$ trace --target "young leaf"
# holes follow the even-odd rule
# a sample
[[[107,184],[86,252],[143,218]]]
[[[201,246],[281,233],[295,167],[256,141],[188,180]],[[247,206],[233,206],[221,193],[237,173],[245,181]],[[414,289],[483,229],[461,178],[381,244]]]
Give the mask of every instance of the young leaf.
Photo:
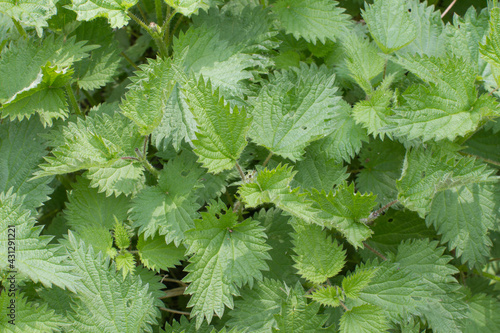
[[[265,243],[264,229],[255,221],[248,219],[242,222],[238,222],[237,215],[222,202],[212,202],[207,212],[201,212],[202,220],[195,220],[195,228],[190,230],[186,234],[189,245],[188,253],[194,254],[189,260],[190,264],[184,269],[190,273],[183,280],[190,283],[185,293],[192,295],[187,307],[193,307],[191,314],[197,317],[197,327],[199,327],[205,317],[209,323],[215,313],[219,318],[224,314],[224,306],[233,308],[233,295],[238,295],[238,288],[246,284],[252,286],[255,280],[262,280],[262,270],[267,270],[268,266],[264,261],[271,258],[267,252],[270,248]]]
[[[339,306],[341,301],[344,301],[344,298],[342,294],[342,290],[337,286],[329,286],[324,287],[320,287],[316,289],[312,292],[310,297],[315,301],[325,306],[335,307]]]
[[[144,234],[144,238],[147,239],[154,236],[158,231],[160,235],[165,235],[165,241],[167,244],[173,241],[177,247],[185,237],[185,232],[194,227],[193,219],[199,216],[197,211],[200,207],[196,199],[196,189],[202,185],[199,182],[200,178],[204,173],[203,169],[196,163],[192,155],[183,152],[181,155],[169,161],[159,175],[157,186],[147,188],[141,191],[132,201],[132,206],[130,210],[130,218],[133,222],[133,228],[139,227],[139,234]]]
[[[92,247],[88,246],[69,232],[66,248],[69,256],[76,267],[75,271],[83,279],[75,286],[79,297],[76,303],[75,312],[68,314],[72,329],[79,332],[99,333],[103,331],[110,332],[152,332],[152,325],[157,324],[156,318],[160,314],[155,305],[154,299],[148,289],[148,285],[144,284],[139,277],[129,274],[122,278],[117,271],[114,264],[110,265],[109,258],[103,259],[102,255],[96,255]]]
[[[479,49],[481,54],[484,59],[492,65],[500,69],[500,39],[499,35],[500,31],[500,8],[496,7],[491,10],[490,15],[490,29],[489,34],[486,39],[486,44],[480,44]]]
[[[127,251],[120,251],[116,257],[114,259],[116,263],[116,267],[118,270],[122,270],[123,277],[125,278],[129,273],[133,275],[135,268],[136,265],[135,260],[133,254]]]
[[[301,68],[277,73],[270,82],[262,88],[252,110],[253,121],[249,133],[253,141],[267,148],[274,153],[294,161],[302,158],[305,148],[310,142],[320,139],[331,132],[332,121],[341,99],[335,96],[337,89],[334,85],[334,76],[325,66],[318,68],[314,65],[310,67],[302,63]]]
[[[353,273],[345,277],[342,281],[342,288],[347,298],[355,299],[359,297],[360,292],[366,287],[367,287],[377,271],[376,269],[368,268],[359,268]]]
[[[322,211],[318,215],[323,225],[329,228],[334,228],[343,234],[350,243],[356,247],[362,247],[362,242],[370,236],[372,232],[368,226],[364,224],[362,219],[367,219],[376,203],[374,195],[355,193],[354,184],[349,185],[345,184],[338,187],[336,191],[327,193],[323,191],[321,192],[314,190],[309,197],[314,201],[313,207]]]
[[[320,226],[311,224],[301,225],[297,223],[294,226],[295,232],[292,234],[293,238],[294,250],[297,255],[292,257],[296,263],[294,266],[302,277],[315,284],[319,284],[323,283],[340,272],[344,266],[346,254],[342,246],[338,244],[336,240],[332,242],[331,237],[327,236],[325,231]]]
[[[194,151],[199,157],[200,162],[212,173],[218,173],[224,170],[233,168],[240,155],[247,143],[246,138],[246,134],[251,123],[251,119],[247,117],[245,109],[240,110],[236,107],[232,108],[221,99],[220,100],[218,91],[213,92],[211,82],[209,80],[206,85],[202,77],[197,83],[195,78],[191,78],[184,86],[183,93],[186,97],[186,101],[198,124],[197,136],[197,140],[193,141],[195,147]]]
[[[0,269],[3,271],[15,270],[20,274],[26,276],[34,282],[40,282],[45,286],[49,288],[54,284],[64,289],[67,288],[73,292],[79,283],[79,278],[73,270],[73,264],[67,261],[67,256],[61,255],[59,246],[49,244],[54,236],[40,236],[43,226],[35,226],[36,221],[29,210],[22,205],[23,200],[10,190],[9,191],[0,193]],[[12,253],[8,253],[9,249],[10,252],[15,251],[15,258],[13,263]],[[13,232],[15,236],[13,242],[12,238]]]
[[[279,0],[274,4],[272,8],[278,19],[280,26],[284,29],[286,33],[292,34],[296,39],[303,38],[307,41],[316,44],[317,39],[324,44],[328,38],[333,41],[343,34],[350,28],[349,16],[343,13],[345,10],[337,7],[338,1],[316,0],[300,0],[296,1],[286,0]]]
[[[106,17],[112,28],[120,28],[128,23],[127,10],[136,4],[138,0],[117,0],[119,1],[111,0],[73,0],[71,5],[66,5],[65,7],[76,12],[77,14],[77,20],[82,21],[90,21],[99,17]]]
[[[80,228],[77,233],[79,238],[87,244],[92,246],[96,254],[97,253],[101,252],[103,256],[108,256],[113,259],[117,253],[116,248],[113,247],[113,239],[109,229],[104,226],[96,225],[91,225]]]
[[[387,54],[394,52],[409,44],[415,39],[416,29],[406,7],[406,1],[402,0],[377,0],[371,5],[365,5],[366,10],[362,10],[362,15],[374,40],[383,52]]]
[[[165,237],[155,235],[151,240],[145,241],[144,235],[140,235],[137,244],[137,248],[141,262],[148,268],[160,272],[160,270],[168,270],[176,265],[180,265],[180,261],[184,259],[185,248],[182,245],[178,247],[173,244],[167,244],[165,241]]]
[[[368,100],[363,100],[356,103],[352,111],[353,117],[358,124],[360,124],[367,129],[368,134],[372,134],[376,138],[379,134],[382,141],[384,138],[385,132],[379,130],[388,124],[387,119],[392,113],[390,106],[393,94],[390,90],[380,87],[370,95]]]
[[[388,321],[382,309],[376,306],[368,304],[367,304],[354,307],[343,314],[340,320],[340,332],[343,333],[358,332],[363,333],[380,332],[384,332],[389,328]]]
[[[115,242],[116,246],[121,250],[123,250],[129,247],[130,245],[130,236],[127,230],[123,224],[124,223],[120,222],[115,216],[115,221],[114,230],[113,228]]]
[[[200,9],[207,11],[210,7],[212,0],[165,0],[166,3],[184,16],[189,17],[194,14],[196,15]]]

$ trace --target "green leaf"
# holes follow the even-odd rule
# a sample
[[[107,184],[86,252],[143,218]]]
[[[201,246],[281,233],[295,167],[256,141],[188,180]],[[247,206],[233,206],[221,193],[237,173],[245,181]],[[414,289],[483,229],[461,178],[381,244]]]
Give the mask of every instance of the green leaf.
[[[446,52],[447,37],[444,24],[441,18],[441,12],[434,9],[434,5],[428,6],[426,2],[421,2],[417,0],[410,0],[405,3],[409,16],[415,27],[415,39],[408,45],[397,51],[398,54],[402,54],[406,53],[411,54],[417,54],[432,56],[440,56]]]
[[[212,173],[217,173],[227,169],[233,168],[243,150],[247,143],[246,138],[246,134],[251,122],[244,109],[239,110],[237,107],[232,108],[227,104],[225,105],[224,100],[219,98],[219,91],[212,92],[212,86],[209,80],[206,85],[202,77],[197,83],[195,79],[190,80],[185,84],[183,92],[186,97],[186,101],[197,122],[198,126],[196,135],[198,140],[192,141],[195,147],[194,151],[199,157],[200,162]]]
[[[356,184],[360,191],[365,192],[371,192],[375,194],[377,203],[383,206],[393,200],[397,199],[398,191],[396,187],[396,181],[401,175],[401,170],[405,154],[405,149],[400,143],[388,140],[382,141],[376,140],[363,147],[359,155],[362,167],[361,171],[357,175]]]
[[[463,290],[453,276],[458,273],[457,269],[448,263],[452,257],[443,255],[444,248],[437,246],[437,242],[430,242],[426,240],[416,240],[401,243],[396,255],[390,255],[388,259],[380,264],[371,263],[367,267],[379,267],[377,273],[368,286],[361,292],[360,297],[363,301],[382,308],[393,321],[400,322],[399,314],[406,313],[426,319],[430,327],[436,332],[461,332],[460,326],[466,312]]]
[[[58,146],[52,150],[52,156],[45,157],[47,163],[40,165],[42,170],[36,173],[36,178],[49,175],[69,173],[84,169],[90,169],[87,175],[92,181],[91,187],[99,187],[99,192],[105,192],[108,196],[112,194],[118,195],[122,193],[126,195],[136,192],[142,185],[143,179],[143,168],[139,163],[128,160],[122,160],[121,157],[135,156],[135,148],[143,147],[143,138],[137,133],[137,129],[129,120],[116,112],[112,117],[106,114],[87,116],[83,121],[80,117],[74,122],[69,122],[62,130],[62,135]]]
[[[120,222],[126,219],[130,203],[128,198],[123,195],[117,197],[113,196],[108,197],[103,193],[99,193],[97,189],[91,188],[88,180],[82,177],[77,177],[77,181],[72,184],[72,189],[68,196],[68,201],[64,211],[65,217],[72,229],[78,232],[79,230],[90,226],[103,227],[109,230],[112,229],[115,222],[115,216]]]
[[[148,268],[155,271],[160,272],[160,270],[168,270],[176,265],[180,265],[180,261],[184,259],[185,248],[182,246],[177,247],[173,244],[167,244],[164,237],[155,235],[151,240],[145,241],[144,235],[140,235],[137,245],[137,249],[142,263]]]
[[[340,184],[348,178],[347,168],[333,159],[327,157],[325,153],[312,147],[307,149],[305,157],[303,160],[297,162],[294,168],[297,172],[291,184],[293,187],[300,186],[302,189],[310,191],[313,189],[329,191],[336,185]]]
[[[377,271],[376,269],[366,268],[358,268],[355,272],[345,277],[342,281],[342,288],[347,298],[356,299],[358,298],[362,290],[367,287]]]
[[[292,34],[296,39],[303,38],[307,41],[315,44],[318,39],[321,43],[325,43],[326,39],[334,41],[348,30],[351,25],[348,15],[344,14],[344,9],[337,7],[338,1],[316,0],[300,0],[296,1],[286,0],[279,0],[273,6],[273,11],[277,16],[280,26],[284,29],[286,33]]]
[[[189,273],[183,280],[190,283],[185,292],[192,295],[187,307],[193,307],[191,314],[197,317],[197,326],[199,327],[205,317],[209,323],[215,313],[219,318],[224,314],[224,306],[233,308],[233,295],[238,295],[238,288],[246,284],[253,285],[254,280],[262,280],[262,270],[267,270],[268,266],[264,261],[271,258],[267,252],[270,248],[265,243],[265,237],[264,229],[251,219],[239,222],[235,213],[221,202],[212,202],[207,212],[201,212],[202,220],[195,220],[195,228],[186,233],[189,246],[188,253],[194,254],[189,260],[190,264],[184,269]]]
[[[95,252],[97,253],[101,252],[103,256],[108,256],[113,259],[117,253],[116,249],[113,246],[113,239],[109,230],[109,229],[104,226],[94,225],[90,225],[80,228],[78,231],[78,237],[82,240],[87,244],[92,246]]]
[[[116,267],[118,270],[122,270],[123,277],[125,278],[129,273],[133,275],[135,268],[136,265],[135,260],[133,254],[127,251],[120,251],[116,257],[114,259],[116,263]]]
[[[96,255],[92,247],[76,239],[72,232],[68,232],[68,240],[67,251],[72,261],[76,267],[76,271],[82,278],[76,286],[78,298],[74,312],[67,314],[73,331],[80,332],[99,333],[103,331],[110,332],[152,332],[152,326],[157,324],[156,317],[160,315],[155,305],[154,299],[148,289],[148,285],[143,283],[139,277],[129,274],[125,277],[121,277],[117,271],[114,264],[110,265],[109,258],[103,259],[102,255]]]
[[[16,121],[10,122],[5,120],[0,126],[0,161],[0,192],[6,192],[12,187],[14,193],[20,196],[24,196],[23,203],[26,208],[32,210],[36,209],[44,202],[48,200],[48,195],[52,192],[52,188],[48,185],[52,178],[52,176],[31,181],[28,180],[41,162],[46,154],[47,142],[41,139],[40,135],[46,133],[39,121],[35,119],[20,122]]]
[[[425,149],[421,148],[410,150],[406,155],[403,166],[401,178],[397,181],[398,195],[398,200],[407,208],[417,212],[423,219],[431,209],[431,203],[434,196],[441,191],[457,189],[465,185],[467,185],[496,182],[496,178],[491,176],[493,170],[471,158],[448,155],[438,151],[433,153],[432,149]]]
[[[482,57],[489,63],[493,66],[500,67],[500,40],[499,36],[500,26],[500,8],[496,7],[490,11],[490,22],[489,26],[490,28],[489,33],[486,39],[486,43],[480,44],[479,49]]]
[[[426,219],[428,225],[433,224],[439,234],[442,234],[441,242],[444,243],[448,242],[449,249],[456,249],[456,256],[461,258],[462,263],[468,263],[469,267],[485,264],[489,256],[489,248],[492,244],[487,232],[495,227],[495,222],[499,220],[500,214],[498,211],[498,201],[500,198],[500,189],[498,185],[474,184],[468,184],[437,193],[433,199],[430,212]]]
[[[383,72],[385,64],[385,59],[379,54],[380,50],[376,45],[363,35],[352,33],[343,36],[342,43],[342,49],[344,53],[344,60],[343,60],[351,78],[364,90],[366,94],[370,94],[373,89],[373,85],[372,81]]]
[[[11,297],[8,289],[4,289],[0,296],[0,330],[6,333],[29,332],[58,332],[66,326],[67,322],[63,316],[56,314],[54,310],[48,308],[47,304],[36,302],[29,302],[24,295],[14,292],[15,296]],[[8,308],[13,305],[13,310]]]
[[[108,21],[112,28],[120,28],[128,23],[128,19],[127,10],[136,4],[138,0],[72,0],[72,5],[64,6],[67,8],[76,12],[77,14],[77,20],[82,21],[90,21],[99,17],[104,17],[108,19]]]
[[[492,296],[483,294],[479,294],[472,297],[468,300],[469,310],[466,323],[463,332],[466,333],[481,333],[494,332],[500,330],[500,320],[497,314],[500,312],[500,302]]]
[[[338,162],[345,161],[350,162],[353,157],[358,153],[362,146],[363,141],[367,142],[368,138],[366,130],[356,123],[352,115],[351,107],[341,99],[340,106],[332,120],[333,132],[324,138],[312,144],[315,148],[325,152],[328,158],[332,158]]]
[[[0,4],[0,12],[4,13],[26,26],[32,26],[36,28],[38,36],[42,36],[43,28],[48,26],[47,20],[57,13],[56,4],[58,0],[3,0]]]
[[[356,123],[360,124],[367,129],[368,134],[372,134],[375,138],[379,135],[382,140],[384,139],[385,131],[378,131],[388,124],[387,117],[391,115],[392,113],[390,106],[393,95],[393,91],[379,87],[369,98],[368,100],[363,100],[356,103],[352,111],[353,118],[355,119]]]
[[[320,304],[316,302],[307,303],[307,299],[303,295],[303,290],[299,283],[297,284],[294,289],[288,291],[286,301],[282,302],[281,310],[279,315],[275,315],[277,326],[276,330],[273,327],[273,332],[304,332],[310,333],[322,331],[322,327],[325,323],[327,319],[327,316],[318,314],[320,308]]]
[[[196,188],[202,186],[199,181],[204,171],[195,161],[192,155],[182,153],[181,155],[169,161],[167,164],[160,172],[157,186],[147,188],[141,191],[132,201],[132,207],[130,210],[130,218],[133,222],[133,228],[139,227],[139,234],[144,234],[144,238],[147,239],[154,236],[158,231],[160,235],[165,235],[165,240],[167,244],[173,241],[177,247],[184,240],[186,231],[194,227],[193,219],[198,217],[197,210],[201,207],[197,202],[197,196]]]
[[[113,229],[115,242],[116,246],[121,250],[123,250],[129,247],[130,245],[130,237],[129,233],[123,224],[124,223],[115,218],[115,224]]]
[[[334,85],[334,75],[324,67],[308,66],[303,63],[299,69],[295,69],[275,74],[269,83],[262,88],[252,110],[253,121],[249,133],[250,138],[256,143],[265,147],[274,153],[294,161],[302,158],[305,148],[310,142],[320,139],[331,132],[332,122],[340,103],[341,99],[335,96],[337,89]]]
[[[375,196],[368,194],[363,195],[358,192],[355,193],[354,184],[347,185],[345,183],[337,188],[336,191],[327,193],[322,191],[313,190],[310,197],[314,202],[313,208],[321,210],[321,214],[318,214],[321,224],[329,228],[334,228],[340,232],[354,247],[363,247],[362,242],[368,238],[372,233],[369,227],[362,221],[370,215],[371,211],[375,205]]]
[[[231,318],[226,323],[228,327],[238,329],[242,331],[246,329],[251,332],[260,333],[265,333],[270,332],[272,328],[277,328],[277,324],[274,316],[280,313],[282,302],[287,299],[286,286],[281,281],[265,279],[256,283],[251,289],[247,287],[241,290],[241,298],[235,301],[234,308],[229,314]]]
[[[210,8],[211,0],[165,0],[166,3],[184,16],[189,17],[194,14],[196,15],[200,9],[206,11]]]
[[[159,124],[163,116],[163,110],[170,97],[176,83],[177,74],[180,70],[175,63],[169,59],[165,60],[160,59],[154,60],[148,59],[148,64],[141,65],[141,70],[136,72],[136,76],[131,78],[132,84],[128,85],[128,90],[120,107],[123,114],[137,125],[142,135],[150,135]]]
[[[80,88],[87,90],[92,90],[100,88],[113,81],[113,77],[117,75],[121,60],[120,53],[122,49],[115,38],[113,30],[110,28],[105,19],[97,19],[90,22],[82,22],[74,32],[77,40],[85,40],[94,45],[99,45],[100,47],[90,52],[90,57],[79,62],[74,65],[75,77]]]
[[[382,51],[387,54],[394,52],[411,43],[416,37],[416,28],[408,12],[405,0],[379,0],[370,5],[365,5],[366,10],[362,10],[362,15],[367,25],[371,35]]]
[[[285,165],[280,164],[274,170],[264,169],[259,171],[254,179],[254,183],[248,183],[244,184],[239,188],[238,193],[243,199],[247,203],[247,207],[255,207],[261,204],[268,203],[273,203],[279,208],[290,214],[310,223],[313,223],[316,216],[317,211],[311,208],[311,202],[306,199],[306,194],[299,193],[300,188],[291,189],[289,185],[293,178],[296,172],[292,172],[292,168]]]
[[[296,262],[294,266],[302,277],[315,284],[319,284],[323,283],[340,272],[345,264],[346,253],[342,246],[338,244],[336,240],[332,242],[331,236],[327,236],[326,231],[317,225],[309,224],[306,225],[294,224],[295,231],[292,235],[293,238],[294,250],[297,255],[293,257]]]
[[[315,301],[325,306],[335,307],[339,306],[341,301],[344,301],[344,298],[342,294],[342,290],[337,286],[322,286],[317,288],[312,292],[310,297]]]
[[[400,107],[394,109],[396,115],[391,117],[394,125],[388,125],[385,129],[399,136],[403,136],[410,140],[421,138],[425,141],[433,139],[437,140],[448,139],[452,141],[473,131],[489,117],[499,116],[498,105],[491,96],[483,95],[479,97],[475,86],[476,74],[471,64],[454,56],[439,58],[415,55],[398,58],[397,62],[423,80],[428,85],[416,84],[409,87],[402,96],[403,102]]]
[[[10,191],[0,193],[0,270],[5,271],[15,270],[22,276],[26,276],[34,282],[40,282],[45,286],[49,288],[54,285],[74,291],[79,282],[79,277],[74,273],[72,263],[68,262],[66,256],[59,253],[60,246],[50,245],[49,244],[54,236],[40,236],[43,226],[35,226],[36,221],[29,210],[24,207],[21,199]],[[7,251],[12,251],[12,246],[14,246],[15,254],[15,258]]]
[[[486,159],[500,163],[500,132],[495,133],[490,130],[481,129],[474,134],[466,143],[467,148],[463,152],[474,155]]]
[[[376,306],[368,304],[367,304],[354,307],[343,314],[340,320],[340,333],[358,332],[362,333],[383,332],[387,331],[389,328],[388,321],[382,309]]]

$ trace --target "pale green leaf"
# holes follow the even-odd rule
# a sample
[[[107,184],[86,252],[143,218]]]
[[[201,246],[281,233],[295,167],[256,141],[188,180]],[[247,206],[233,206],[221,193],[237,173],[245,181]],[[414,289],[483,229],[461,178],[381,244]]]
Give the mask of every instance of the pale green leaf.
[[[350,28],[349,16],[344,13],[345,9],[337,7],[338,1],[316,0],[279,0],[274,4],[272,8],[278,19],[280,27],[284,29],[286,33],[292,34],[296,39],[303,38],[307,41],[314,43],[318,40],[325,44],[326,39],[334,40],[343,34]]]
[[[482,57],[493,66],[500,67],[500,36],[499,38],[500,30],[500,8],[496,7],[490,11],[490,28],[489,33],[486,39],[486,43],[480,44],[479,49]]]
[[[377,0],[371,5],[365,5],[366,10],[362,10],[362,15],[367,25],[371,35],[382,51],[387,54],[394,52],[411,43],[416,37],[416,28],[408,12],[405,0]]]
[[[14,193],[20,196],[24,196],[23,203],[26,208],[31,209],[37,208],[48,199],[48,195],[52,192],[52,188],[47,184],[52,180],[52,176],[31,181],[28,180],[41,162],[46,154],[47,142],[39,136],[46,133],[39,121],[35,119],[20,121],[5,121],[0,124],[0,158],[0,192],[5,192],[12,187]]]
[[[101,252],[103,256],[110,256],[112,259],[117,253],[116,249],[113,246],[113,239],[109,230],[109,229],[104,226],[96,225],[90,225],[79,229],[77,233],[79,238],[87,244],[92,246],[96,254],[97,253]]]
[[[368,238],[372,233],[369,227],[363,222],[370,215],[371,211],[376,204],[374,195],[368,194],[362,194],[355,191],[353,182],[349,185],[345,184],[337,187],[336,191],[327,193],[322,191],[313,190],[310,197],[314,202],[313,207],[322,211],[318,215],[321,222],[324,226],[338,230],[354,247],[362,247],[362,242]]]
[[[495,182],[496,178],[492,176],[493,170],[471,158],[451,155],[429,149],[413,149],[407,153],[405,158],[401,177],[397,182],[398,196],[398,200],[407,208],[417,212],[423,219],[431,209],[431,203],[433,198],[438,192],[457,189],[464,185],[468,185]]]
[[[57,13],[56,3],[59,1],[57,0],[3,0],[0,3],[0,12],[4,13],[14,19],[27,26],[32,26],[36,28],[38,36],[42,36],[43,28],[48,26],[47,20]]]
[[[127,14],[127,10],[138,2],[138,0],[72,0],[72,4],[65,7],[76,12],[77,14],[77,20],[82,21],[90,21],[99,17],[104,17],[108,19],[108,21],[112,28],[120,28],[128,23],[129,18]]]
[[[124,277],[126,277],[129,273],[133,275],[136,266],[135,259],[132,253],[131,253],[127,251],[120,251],[116,257],[114,259],[116,263],[116,267],[117,269],[122,271],[123,278]]]
[[[246,287],[241,290],[241,299],[235,300],[234,309],[229,314],[230,318],[226,325],[231,328],[235,328],[241,330],[247,329],[251,332],[260,333],[266,333],[270,332],[272,328],[276,328],[277,324],[274,315],[279,314],[282,302],[286,300],[287,294],[285,291],[286,287],[281,281],[265,279],[256,283],[252,289]]]
[[[212,0],[165,0],[166,3],[184,16],[189,17],[194,14],[196,15],[200,9],[207,11],[210,6]]]
[[[184,259],[185,248],[182,245],[178,247],[171,243],[168,245],[165,241],[165,237],[155,235],[151,240],[145,240],[143,235],[140,235],[137,244],[137,249],[142,263],[148,268],[155,271],[166,270],[180,264],[180,261]]]
[[[126,219],[130,203],[128,198],[123,195],[117,197],[113,196],[108,197],[103,193],[99,193],[98,190],[90,187],[90,182],[83,177],[77,177],[77,181],[72,184],[72,189],[68,196],[68,201],[64,210],[65,218],[72,229],[76,231],[89,226],[101,226],[111,230],[115,222],[115,216],[120,222]]]
[[[207,212],[201,212],[202,220],[195,220],[195,227],[186,233],[189,246],[188,253],[194,254],[189,260],[190,264],[184,269],[189,273],[183,280],[190,283],[185,292],[192,295],[187,307],[193,307],[191,314],[197,317],[197,326],[200,326],[205,317],[209,323],[215,313],[219,318],[224,314],[224,306],[233,308],[233,295],[238,295],[238,288],[249,283],[251,287],[255,280],[262,280],[262,270],[267,270],[268,266],[264,261],[271,258],[267,252],[270,248],[265,243],[265,237],[264,229],[251,219],[239,222],[235,213],[221,202],[212,202]]]
[[[486,333],[500,331],[500,319],[498,315],[500,311],[500,302],[492,296],[483,294],[473,295],[468,301],[469,311],[463,333]]]
[[[334,85],[334,75],[325,67],[308,66],[303,63],[299,69],[293,69],[274,74],[269,83],[262,88],[258,97],[253,104],[252,112],[253,120],[249,135],[254,142],[267,148],[274,153],[294,161],[302,158],[306,146],[311,142],[319,139],[331,133],[333,124],[332,120],[335,116],[340,104],[341,99],[335,95],[337,89]]]
[[[357,332],[362,333],[386,332],[389,328],[388,321],[382,309],[376,306],[368,304],[353,307],[353,308],[343,314],[340,320],[340,332],[343,333]]]
[[[199,157],[200,162],[212,173],[218,173],[234,166],[247,143],[246,138],[246,134],[251,123],[251,119],[247,117],[245,109],[240,110],[236,107],[232,108],[221,99],[217,90],[213,93],[210,81],[208,81],[206,85],[202,77],[197,83],[195,79],[190,80],[185,84],[183,92],[186,97],[186,101],[197,122],[197,140],[193,141],[195,147],[194,151]]]
[[[360,124],[367,129],[368,134],[372,135],[376,138],[379,134],[382,141],[384,138],[385,132],[378,131],[388,124],[387,117],[391,115],[392,113],[390,106],[393,95],[393,92],[387,89],[383,89],[379,88],[370,95],[368,100],[362,100],[355,104],[352,113],[353,117],[358,124]]]
[[[347,298],[355,299],[359,297],[359,295],[364,288],[368,286],[374,275],[376,274],[377,270],[372,268],[357,268],[355,272],[348,275],[342,280],[342,288]]]
[[[42,332],[47,333],[56,332],[60,332],[68,323],[63,316],[56,314],[54,310],[48,308],[47,304],[38,302],[29,302],[24,295],[4,289],[0,296],[0,328],[1,332],[8,333],[35,332]],[[10,293],[15,294],[11,297]]]
[[[319,225],[309,224],[302,225],[298,223],[294,225],[295,232],[292,234],[293,240],[293,249],[297,255],[292,256],[295,262],[294,266],[302,277],[315,284],[319,284],[323,283],[340,272],[345,264],[346,253],[342,246],[338,244],[336,240],[332,242],[331,237],[326,235],[326,230],[323,230]]]
[[[404,136],[409,140],[421,138],[425,141],[433,139],[437,140],[448,139],[452,141],[473,131],[489,117],[499,116],[498,105],[491,96],[485,95],[478,96],[475,84],[476,74],[471,64],[454,56],[447,56],[443,58],[439,58],[415,55],[398,58],[397,62],[428,84],[413,84],[403,93],[403,103],[398,107],[394,109],[395,114],[392,118],[394,125],[388,125],[385,129],[399,136]]]
[[[67,251],[76,268],[76,272],[82,278],[76,286],[78,298],[74,312],[67,314],[71,324],[69,332],[86,332],[91,333],[114,332],[118,333],[127,332],[152,332],[152,326],[157,324],[156,317],[159,316],[159,311],[156,307],[154,299],[148,289],[148,285],[144,284],[139,277],[129,274],[125,277],[121,277],[114,264],[110,265],[109,257],[104,259],[102,255],[95,253],[92,247],[76,239],[72,232],[68,232],[68,238]]]
[[[201,186],[199,180],[205,172],[195,161],[192,155],[183,152],[181,155],[169,161],[165,167],[160,172],[157,186],[147,188],[141,191],[132,201],[132,207],[130,211],[130,218],[133,222],[133,228],[139,227],[139,234],[144,234],[145,239],[153,237],[158,231],[160,235],[164,235],[166,243],[174,242],[177,247],[185,237],[185,232],[194,227],[193,219],[198,217],[197,210],[201,207],[197,202],[196,189]]]
[[[67,261],[67,256],[59,254],[60,246],[48,244],[52,241],[53,236],[40,235],[43,226],[35,226],[36,221],[31,212],[23,206],[21,198],[14,194],[10,191],[0,193],[0,270],[5,271],[15,270],[22,276],[26,276],[34,282],[40,282],[45,286],[49,288],[54,285],[74,291],[79,282],[79,278],[73,270],[73,264]],[[15,258],[7,251],[12,251],[12,237],[15,236],[14,246],[15,250]]]
[[[115,218],[115,224],[113,229],[113,233],[115,241],[116,246],[121,250],[127,249],[130,245],[130,237],[129,233],[126,228],[123,224],[124,223]]]
[[[342,294],[342,290],[337,286],[333,286],[329,285],[325,287],[321,287],[317,288],[312,292],[310,297],[315,301],[325,306],[335,307],[339,306],[341,301],[343,302],[344,298]]]

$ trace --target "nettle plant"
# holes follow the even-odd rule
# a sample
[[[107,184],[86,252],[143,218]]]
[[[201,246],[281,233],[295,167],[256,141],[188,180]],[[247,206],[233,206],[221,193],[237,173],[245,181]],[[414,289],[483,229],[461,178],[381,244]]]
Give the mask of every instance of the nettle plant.
[[[180,0],[12,0],[0,1],[0,256],[1,262],[0,331],[5,332],[356,332],[500,332],[499,274],[500,240],[499,218],[500,114],[500,7],[493,1],[462,10],[460,15],[418,0],[349,1],[313,0],[242,1]],[[8,231],[15,230],[15,253],[10,256]],[[15,303],[15,322],[10,316],[9,304]]]

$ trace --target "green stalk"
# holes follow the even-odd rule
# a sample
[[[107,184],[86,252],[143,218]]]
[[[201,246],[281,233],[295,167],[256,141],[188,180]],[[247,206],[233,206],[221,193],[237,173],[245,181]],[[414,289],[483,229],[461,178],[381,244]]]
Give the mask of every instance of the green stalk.
[[[157,20],[157,22],[161,22],[163,21],[162,8],[162,0],[155,0],[155,5]]]
[[[23,38],[27,39],[28,37],[26,32],[22,26],[16,19],[12,18],[12,20],[17,30]]]
[[[69,100],[73,110],[74,110],[75,114],[80,115],[82,115],[82,113],[79,107],[75,96],[70,84],[69,83],[65,86],[68,96]]]

